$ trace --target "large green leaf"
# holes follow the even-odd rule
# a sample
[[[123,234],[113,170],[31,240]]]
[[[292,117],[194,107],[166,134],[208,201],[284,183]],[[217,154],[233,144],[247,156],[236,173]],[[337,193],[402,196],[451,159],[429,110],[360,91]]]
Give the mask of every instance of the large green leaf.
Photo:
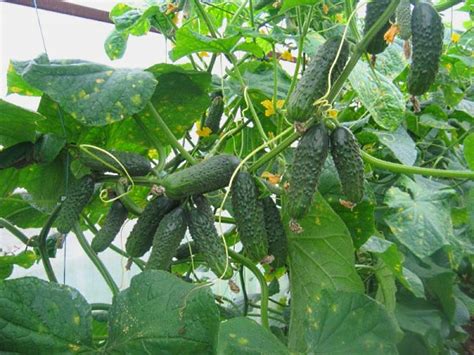
[[[218,346],[216,351],[217,355],[262,355],[266,354],[270,355],[289,354],[287,348],[270,332],[254,321],[243,317],[237,317],[221,323],[219,330]]]
[[[33,60],[24,62],[17,61],[13,62],[16,70],[28,83],[41,90],[57,102],[75,119],[89,126],[101,126],[122,120],[142,110],[150,99],[157,83],[153,75],[145,71],[137,69],[115,69],[105,65],[79,60],[60,60],[50,61],[43,55]]]
[[[8,68],[7,77],[7,94],[16,94],[28,96],[41,96],[42,92],[29,84],[17,73],[11,61]]]
[[[416,255],[421,258],[431,255],[437,250],[443,246],[448,244],[449,239],[453,237],[453,232],[450,211],[447,202],[447,198],[455,192],[445,185],[428,180],[417,176],[415,181],[405,177],[399,182],[405,191],[397,187],[391,187],[387,192],[384,202],[391,208],[391,212],[385,215],[385,220],[392,232],[400,242],[406,246]]]
[[[474,170],[474,133],[471,133],[465,138],[463,142],[464,150],[464,156],[468,165],[471,170]]]
[[[204,285],[194,285],[183,281],[171,274],[163,271],[147,271],[134,277],[129,288],[121,292],[115,299],[109,313],[109,340],[107,346],[108,352],[121,353],[145,353],[157,348],[161,353],[176,354],[203,354],[210,353],[214,346],[219,325],[219,312],[210,289]]]
[[[396,130],[392,132],[373,130],[369,131],[376,135],[381,143],[389,148],[392,152],[395,157],[401,162],[406,165],[414,165],[417,157],[417,152],[415,143],[409,135],[404,127],[400,126]]]
[[[46,354],[73,353],[92,350],[92,337],[91,328],[92,324],[91,307],[77,290],[66,286],[48,282],[31,277],[0,281],[0,350],[9,352],[28,353],[34,352]]]
[[[289,241],[289,264],[291,276],[291,293],[292,297],[289,342],[289,348],[293,351],[305,351],[304,332],[304,321],[308,304],[318,298],[322,290],[329,289],[352,292],[363,292],[363,286],[354,266],[354,250],[350,234],[345,225],[340,218],[331,208],[318,192],[308,214],[298,222],[303,229],[302,233],[296,234],[287,229],[287,233]],[[289,217],[285,212],[284,217],[285,226],[289,226]]]
[[[0,125],[1,129],[0,134],[0,145],[7,147],[23,141],[27,141],[34,142],[36,137],[36,122],[44,119],[43,115],[33,112],[0,99]]]
[[[404,55],[402,46],[396,43],[394,43],[389,46],[381,53],[377,55],[376,66],[377,70],[388,78],[392,80],[394,79],[404,70],[408,63]]]
[[[332,290],[325,290],[318,299],[311,301],[305,308],[304,334],[307,343],[306,354],[343,354],[364,355],[397,354],[396,343],[401,339],[401,334],[395,320],[384,307],[366,295]]]
[[[15,194],[7,197],[0,197],[0,217],[5,218],[13,224],[21,228],[41,228],[44,224],[48,216],[32,206],[31,204],[31,197],[27,194]]]
[[[205,51],[215,53],[230,53],[231,49],[237,44],[240,39],[240,35],[236,35],[224,38],[211,38],[192,31],[186,27],[182,27],[176,31],[176,45],[170,53],[171,60],[175,61],[187,55],[197,52]]]
[[[398,88],[385,76],[372,70],[365,62],[359,62],[351,73],[349,77],[351,85],[357,93],[359,98],[362,103],[370,113],[375,122],[382,128],[390,130],[395,130],[404,119],[405,103],[403,96]]]

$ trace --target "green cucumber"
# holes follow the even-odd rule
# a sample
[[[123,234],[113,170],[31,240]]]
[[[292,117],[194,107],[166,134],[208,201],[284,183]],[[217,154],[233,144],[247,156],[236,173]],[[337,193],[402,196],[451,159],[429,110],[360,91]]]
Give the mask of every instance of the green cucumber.
[[[311,61],[296,86],[288,101],[287,112],[287,118],[290,122],[299,121],[307,121],[315,111],[314,102],[325,95],[328,89],[329,84],[328,82],[330,69],[335,61],[335,64],[331,72],[331,86],[338,79],[347,61],[349,54],[349,47],[346,41],[343,42],[339,55],[337,56],[341,42],[341,37],[334,37],[327,40],[324,44],[319,47],[315,56]]]
[[[20,169],[33,163],[34,163],[34,144],[30,142],[21,142],[0,151],[0,169],[5,169],[13,167],[17,169]]]
[[[166,195],[170,198],[179,200],[192,195],[201,194],[217,190],[226,187],[229,183],[231,177],[240,162],[236,156],[222,154],[212,157],[202,161],[195,165],[184,169],[169,175],[164,178],[161,183],[165,190]]]
[[[118,163],[118,162],[107,154],[96,150],[90,151],[100,160],[98,160],[86,153],[81,151],[79,158],[80,162],[93,171],[101,173],[112,172],[117,173],[118,170],[122,175],[123,168]],[[151,165],[148,159],[136,153],[115,151],[109,151],[125,168],[130,176],[140,176],[147,175],[151,170]]]
[[[164,216],[157,229],[153,239],[153,244],[150,256],[145,268],[146,270],[155,269],[168,271],[171,265],[172,259],[175,255],[181,241],[184,237],[187,227],[184,208],[178,207],[173,210]]]
[[[178,205],[178,201],[171,200],[164,196],[159,196],[148,203],[133,228],[126,242],[126,251],[130,257],[141,257],[151,248],[153,241],[153,237],[163,217]]]
[[[266,233],[268,241],[268,254],[273,256],[274,259],[271,265],[276,268],[284,266],[288,255],[288,239],[281,219],[279,210],[272,198],[269,196],[262,200],[263,204],[264,214]]]
[[[262,201],[258,199],[259,191],[257,186],[252,176],[246,172],[239,172],[232,184],[231,191],[231,200],[238,233],[242,244],[244,248],[244,254],[254,261],[258,262],[265,258],[268,254],[268,243],[266,234]]]
[[[103,225],[99,232],[95,236],[92,241],[91,244],[92,249],[97,253],[101,252],[107,249],[113,241],[120,230],[123,224],[127,218],[128,211],[119,200],[115,200],[112,204],[106,217]]]
[[[224,102],[222,96],[216,95],[213,99],[210,107],[209,108],[207,116],[205,120],[205,127],[208,127],[211,131],[212,134],[216,134],[219,130],[220,126],[220,122],[224,111]]]
[[[227,263],[226,253],[222,239],[218,234],[214,224],[214,215],[209,202],[203,195],[192,197],[196,207],[191,207],[188,216],[188,224],[190,233],[194,241],[198,252],[203,255],[206,262],[215,275],[221,278],[226,279],[230,278],[233,274],[231,266]]]
[[[308,129],[302,137],[295,151],[293,162],[290,168],[289,186],[288,193],[288,212],[290,217],[294,219],[300,219],[307,213],[311,205],[325,161],[327,157],[329,148],[329,137],[326,128],[323,124],[317,124]]]
[[[360,155],[359,147],[356,139],[350,130],[342,126],[340,126],[333,131],[331,135],[331,154],[337,170],[341,184],[343,193],[345,194],[347,200],[353,203],[357,203],[362,200],[364,193],[364,165]]]
[[[368,34],[367,33],[381,16],[390,4],[392,0],[372,0],[367,3],[365,20],[364,31],[364,35]],[[379,31],[375,35],[371,40],[368,45],[366,51],[371,54],[375,55],[383,52],[388,45],[384,39],[384,35],[391,26],[388,20]]]
[[[412,35],[411,26],[411,7],[410,0],[401,0],[395,11],[396,21],[399,28],[399,37],[404,40],[408,40]]]
[[[412,15],[411,23],[412,33],[412,62],[408,79],[408,90],[411,95],[415,96],[424,94],[434,82],[439,68],[439,62],[442,51],[444,28],[440,17],[436,10],[428,3],[421,2],[415,5]]]
[[[76,182],[71,184],[67,192],[65,200],[62,203],[61,209],[56,220],[56,225],[59,232],[64,234],[70,231],[79,219],[80,214],[90,200],[94,192],[94,180],[91,175],[86,175]]]

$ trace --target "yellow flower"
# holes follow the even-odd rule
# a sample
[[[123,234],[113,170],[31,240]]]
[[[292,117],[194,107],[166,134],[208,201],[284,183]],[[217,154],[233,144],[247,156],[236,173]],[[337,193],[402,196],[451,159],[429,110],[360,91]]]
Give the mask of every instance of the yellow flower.
[[[450,72],[452,68],[452,64],[451,63],[447,63],[446,65],[445,63],[445,68],[446,68],[448,72]]]
[[[281,53],[280,58],[287,61],[293,61],[293,57],[290,51],[286,50],[285,51]]]
[[[282,109],[283,106],[285,101],[281,99],[279,100],[277,100],[276,106],[278,109]]]
[[[333,119],[337,118],[338,112],[338,110],[334,109],[329,109],[327,112],[328,117],[329,117]]]
[[[322,9],[323,14],[327,15],[329,11],[329,8],[327,4],[323,4]]]
[[[335,17],[336,17],[336,21],[339,23],[342,23],[344,19],[343,16],[343,14],[341,13],[337,13]]]
[[[168,3],[167,6],[167,8],[165,14],[168,15],[168,14],[176,12],[178,9],[178,7],[172,3]]]
[[[200,137],[209,137],[212,132],[212,130],[208,127],[203,127],[201,128],[200,122],[197,122],[196,125],[196,134]]]
[[[261,102],[262,106],[264,106],[266,110],[265,111],[265,116],[267,117],[271,116],[275,114],[274,106],[272,101],[267,99]],[[277,100],[276,105],[277,108],[280,109],[282,108],[284,104],[284,100]]]
[[[459,36],[461,35],[455,32],[453,32],[451,36],[451,41],[454,43],[458,43],[460,39],[461,36]]]
[[[387,44],[392,44],[396,36],[400,31],[399,26],[396,24],[392,24],[390,28],[388,29],[384,35],[384,39]]]
[[[264,171],[261,176],[267,180],[267,181],[273,185],[277,185],[280,181],[281,180],[281,176],[277,174],[273,174],[267,171]]]
[[[202,51],[198,53],[198,56],[202,58],[207,57],[209,57],[209,53],[205,51]]]
[[[147,154],[150,159],[157,159],[158,157],[158,153],[156,149],[150,149]]]

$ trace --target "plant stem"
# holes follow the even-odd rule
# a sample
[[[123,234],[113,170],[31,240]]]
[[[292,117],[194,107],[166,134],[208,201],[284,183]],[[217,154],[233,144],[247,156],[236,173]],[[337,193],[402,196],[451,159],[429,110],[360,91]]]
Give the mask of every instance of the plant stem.
[[[137,216],[141,215],[143,211],[143,209],[137,205],[135,203],[126,192],[123,185],[119,181],[116,185],[116,189],[117,195],[121,196],[120,197],[120,200],[127,210],[131,213]]]
[[[0,218],[0,227],[4,227],[6,229],[11,233],[23,243],[28,246],[30,241],[28,237],[15,226],[7,220],[3,218]]]
[[[164,147],[158,139],[152,132],[152,131],[148,129],[142,120],[135,114],[133,117],[136,123],[150,142],[156,149],[158,153],[159,160],[157,166],[153,170],[156,172],[160,172],[164,168],[166,161],[166,155]]]
[[[195,164],[196,162],[194,158],[190,155],[178,141],[167,125],[157,111],[154,106],[150,103],[148,103],[148,107],[155,119],[160,129],[163,131],[172,147],[178,150],[185,159],[191,164]]]
[[[239,269],[239,276],[241,285],[241,289],[243,294],[243,300],[244,304],[243,309],[243,316],[247,316],[248,312],[249,304],[248,295],[246,290],[246,286],[244,276],[244,268],[242,264],[241,267]]]
[[[105,266],[97,255],[90,246],[81,229],[80,225],[77,221],[74,227],[73,226],[73,231],[76,236],[79,243],[86,254],[96,267],[104,279],[111,291],[114,296],[119,293],[119,289],[109,272]]]
[[[42,229],[39,235],[38,240],[38,248],[44,268],[47,275],[49,281],[57,283],[58,282],[51,264],[50,262],[46,244],[46,240],[52,225],[56,219],[60,210],[62,206],[60,203],[54,209]]]
[[[105,311],[109,311],[112,305],[111,304],[101,303],[91,303],[91,310],[94,311],[100,310]]]
[[[268,314],[268,299],[269,295],[268,288],[264,276],[260,271],[256,265],[249,259],[229,249],[228,252],[230,257],[241,264],[246,267],[254,274],[258,281],[260,285],[261,291],[261,323],[264,328],[269,329]]]
[[[474,171],[464,170],[445,170],[419,167],[415,166],[409,166],[385,161],[372,156],[361,149],[361,155],[364,161],[371,164],[375,167],[394,172],[406,174],[411,174],[428,176],[449,178],[458,179],[469,179],[474,180]]]
[[[463,2],[465,1],[463,0],[448,0],[448,1],[440,3],[439,3],[433,7],[439,12],[441,12],[446,10],[454,6]]]

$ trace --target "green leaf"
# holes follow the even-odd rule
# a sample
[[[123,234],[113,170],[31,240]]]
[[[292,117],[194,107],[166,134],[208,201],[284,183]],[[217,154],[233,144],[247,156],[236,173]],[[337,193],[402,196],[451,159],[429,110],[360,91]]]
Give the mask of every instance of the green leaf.
[[[403,50],[402,46],[396,43],[392,43],[381,53],[377,55],[376,67],[379,72],[384,75],[389,79],[393,80],[404,70],[408,63],[407,60],[403,54]]]
[[[0,255],[0,269],[8,269],[8,266],[12,266],[17,265],[25,269],[29,268],[36,262],[38,258],[34,251],[30,250],[26,250],[14,255]],[[9,276],[10,275],[6,275],[3,279]],[[2,275],[0,275],[0,279],[2,279]]]
[[[233,48],[241,38],[239,35],[223,38],[211,38],[192,31],[186,27],[182,27],[176,31],[176,45],[170,53],[170,58],[175,61],[190,54],[203,51],[215,53],[230,53]]]
[[[39,163],[44,164],[53,162],[66,144],[66,140],[63,138],[54,134],[47,134],[40,137],[38,141],[35,143],[34,154],[35,160]]]
[[[465,138],[463,142],[464,150],[464,156],[466,161],[468,165],[471,170],[474,170],[474,133],[471,133]]]
[[[107,351],[119,353],[141,353],[146,352],[150,349],[158,349],[163,353],[177,354],[182,353],[188,354],[193,353],[201,354],[210,353],[213,348],[219,324],[219,312],[215,304],[214,299],[209,287],[187,283],[164,271],[148,271],[135,276],[131,281],[130,288],[123,291],[115,298],[109,313],[109,340],[107,344]]]
[[[8,169],[0,169],[0,197],[6,197],[10,195],[14,190],[17,186],[17,180],[20,173],[20,170],[14,168],[10,168]]]
[[[291,277],[291,290],[292,296],[289,341],[289,348],[293,351],[305,351],[304,337],[304,321],[308,304],[310,302],[320,295],[321,291],[325,289],[332,289],[342,291],[363,292],[363,286],[354,266],[354,250],[350,234],[343,222],[322,197],[318,193],[309,212],[299,223],[303,229],[302,233],[296,234],[287,229],[287,233],[289,240],[289,264]],[[284,209],[284,225],[288,226],[290,219]]]
[[[7,94],[16,94],[28,96],[41,96],[43,93],[27,83],[16,71],[12,63],[10,61],[7,74]]]
[[[383,304],[388,312],[392,313],[395,311],[396,301],[396,297],[397,287],[395,281],[395,277],[389,266],[388,267],[380,258],[377,262],[375,269],[375,276],[377,280],[377,290],[375,298],[379,303]]]
[[[13,62],[14,67],[22,77],[29,83],[47,94],[75,119],[89,126],[103,126],[113,122],[122,120],[142,110],[150,99],[157,83],[152,74],[138,69],[115,69],[105,65],[79,60],[59,60],[48,62],[46,57],[39,57],[33,60],[24,62]]]
[[[401,338],[401,333],[394,318],[388,313],[384,307],[366,295],[332,290],[325,290],[319,298],[311,301],[307,306],[305,310],[306,315],[304,325],[305,338],[308,345],[305,353],[314,354],[348,354],[359,355],[398,354],[396,344]]]
[[[1,350],[9,352],[30,353],[33,349],[39,353],[67,353],[87,351],[92,351],[92,340],[91,329],[92,319],[90,306],[78,291],[67,286],[51,283],[31,277],[0,281],[0,338]]]
[[[448,240],[453,237],[453,232],[449,208],[447,205],[447,198],[455,192],[445,185],[431,181],[421,177],[417,177],[415,181],[405,177],[399,182],[407,190],[404,191],[397,187],[392,187],[387,191],[384,202],[391,208],[391,212],[386,215],[385,220],[392,232],[400,242],[406,246],[416,255],[421,258],[431,255],[437,250],[443,246],[448,244]]]
[[[314,0],[285,0],[282,5],[280,10],[280,14],[281,13],[288,11],[288,10],[297,6],[312,6],[318,3],[318,1]]]
[[[0,197],[0,217],[4,218],[13,224],[21,228],[41,228],[46,221],[48,216],[32,206],[30,205],[31,197],[26,194],[15,194],[7,197]]]
[[[0,125],[1,129],[0,134],[0,144],[6,148],[17,143],[25,141],[35,142],[36,136],[36,122],[45,119],[42,115],[15,105],[0,99]]]
[[[401,162],[406,165],[413,166],[416,160],[417,156],[417,152],[415,143],[409,135],[404,127],[400,126],[395,131],[391,132],[372,130],[369,131],[373,133],[378,137],[380,142],[392,151],[395,157]]]
[[[381,127],[393,131],[399,126],[404,119],[405,103],[403,95],[397,87],[392,83],[390,79],[379,73],[375,72],[365,62],[359,62],[351,73],[349,79],[352,86],[357,93],[359,98],[362,103],[370,113],[375,122]]]
[[[249,355],[266,354],[270,355],[285,354],[289,354],[289,352],[283,344],[270,332],[254,321],[243,317],[238,317],[221,323],[219,330],[219,336],[216,354],[219,355]]]
[[[119,59],[122,58],[126,50],[127,46],[128,34],[114,30],[109,35],[104,43],[104,48],[107,55],[111,60]]]

